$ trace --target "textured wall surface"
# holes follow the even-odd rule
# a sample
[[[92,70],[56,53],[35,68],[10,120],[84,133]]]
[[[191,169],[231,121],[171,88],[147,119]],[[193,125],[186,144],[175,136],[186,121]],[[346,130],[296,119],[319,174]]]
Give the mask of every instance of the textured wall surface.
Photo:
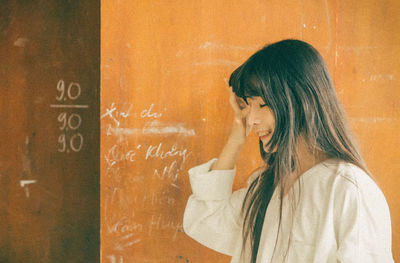
[[[0,10],[0,205],[0,261],[5,263],[36,262],[50,263],[59,262],[98,262],[100,258],[100,210],[99,206],[100,198],[100,162],[99,155],[100,125],[99,113],[100,103],[100,1],[11,1],[1,1]]]

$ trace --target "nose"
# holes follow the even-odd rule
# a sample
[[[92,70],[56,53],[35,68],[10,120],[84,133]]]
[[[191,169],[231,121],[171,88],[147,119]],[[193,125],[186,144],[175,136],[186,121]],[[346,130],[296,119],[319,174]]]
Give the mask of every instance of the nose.
[[[250,107],[246,120],[247,125],[253,126],[259,124],[260,122],[260,120],[257,113],[256,109],[253,108],[255,107]]]

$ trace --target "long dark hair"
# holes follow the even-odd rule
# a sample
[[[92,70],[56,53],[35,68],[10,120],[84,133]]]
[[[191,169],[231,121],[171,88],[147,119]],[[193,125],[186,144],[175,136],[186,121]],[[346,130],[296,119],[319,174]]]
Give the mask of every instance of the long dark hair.
[[[334,86],[327,67],[322,57],[317,50],[308,43],[298,40],[285,40],[266,46],[254,54],[243,64],[232,73],[229,83],[236,95],[244,99],[255,96],[260,96],[275,115],[275,129],[265,151],[261,141],[260,146],[261,156],[268,165],[259,177],[251,183],[245,198],[242,209],[243,219],[243,249],[248,241],[251,249],[251,262],[255,262],[265,215],[269,203],[275,188],[279,189],[280,209],[279,228],[281,227],[282,207],[285,186],[290,175],[298,164],[297,144],[301,134],[309,148],[310,152],[321,152],[328,158],[335,158],[354,164],[369,173],[349,129],[345,116],[336,94]]]

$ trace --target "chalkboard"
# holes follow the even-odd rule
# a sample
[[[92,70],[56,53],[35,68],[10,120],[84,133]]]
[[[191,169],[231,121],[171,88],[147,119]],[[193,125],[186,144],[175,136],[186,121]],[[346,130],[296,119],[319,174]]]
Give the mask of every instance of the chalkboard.
[[[0,80],[0,119],[1,125],[0,138],[0,230],[0,262],[100,262],[100,212],[99,208],[100,196],[99,148],[100,64],[100,1],[48,1],[2,1],[0,9]]]
[[[387,132],[400,129],[398,83],[400,66],[394,57],[400,56],[397,33],[399,4],[394,0],[383,2],[374,0],[362,1],[243,1],[152,1],[104,1],[102,6],[101,119],[101,246],[102,262],[112,263],[133,262],[229,262],[229,257],[218,254],[190,239],[182,231],[182,218],[187,199],[191,193],[187,172],[189,168],[218,156],[228,136],[233,116],[228,101],[228,80],[230,73],[253,53],[266,44],[286,38],[303,39],[315,46],[325,58],[332,74],[340,100],[344,103],[351,124],[360,142],[366,161],[385,193],[392,209],[393,233],[399,233],[400,214],[393,209],[396,192],[389,175],[399,177],[398,162],[393,159],[400,142]],[[234,188],[242,187],[253,169],[260,164],[257,139],[252,134],[240,157]],[[400,237],[394,235],[394,247],[400,247]],[[377,142],[374,138],[387,138]]]

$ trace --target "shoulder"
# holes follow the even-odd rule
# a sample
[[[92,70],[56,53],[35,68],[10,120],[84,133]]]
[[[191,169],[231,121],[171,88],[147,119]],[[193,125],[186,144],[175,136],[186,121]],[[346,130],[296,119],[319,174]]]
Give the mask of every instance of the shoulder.
[[[379,189],[376,183],[371,176],[367,174],[364,170],[354,164],[343,161],[336,161],[337,163],[337,169],[336,176],[348,183],[359,189],[365,187],[370,187],[375,189]]]
[[[360,168],[353,164],[347,163],[343,161],[339,163],[337,172],[338,182],[334,188],[335,198],[335,202],[341,210],[340,201],[346,202],[354,208],[356,207],[364,217],[373,217],[380,221],[388,219],[390,221],[389,208],[386,199],[382,191],[373,178]]]
[[[365,172],[364,170],[353,164],[343,161],[337,161],[328,162],[326,168],[330,173],[327,177],[327,184],[325,190],[334,213],[337,221],[341,224],[344,221],[353,222],[359,226],[363,231],[359,233],[359,238],[366,237],[374,237],[380,240],[387,239],[391,231],[390,226],[391,224],[389,208],[385,197],[382,191],[372,177]],[[382,236],[383,234],[384,238],[377,238]]]
[[[372,176],[368,174],[362,169],[354,164],[343,161],[336,160],[336,163],[334,162],[327,164],[332,166],[334,172],[330,175],[332,176],[331,181],[333,182],[332,187],[334,188],[336,196],[345,195],[355,195],[354,197],[368,203],[370,206],[377,202],[386,203],[383,193]]]
[[[326,205],[330,204],[340,211],[344,206],[363,207],[371,212],[375,209],[374,215],[377,212],[387,216],[389,211],[387,203],[382,191],[372,177],[356,165],[341,160],[331,159],[320,164],[315,167],[305,175],[302,181],[302,186],[305,188],[303,192],[311,194],[314,201],[325,202]]]
[[[363,170],[355,165],[341,161],[337,165],[337,171],[332,175],[333,179],[331,200],[333,210],[336,233],[338,240],[340,254],[344,256],[348,255],[352,255],[356,252],[366,257],[390,255],[391,241],[391,222],[389,208],[383,193],[374,180]]]
[[[367,189],[375,191],[380,191],[380,190],[374,179],[358,166],[342,160],[333,159],[329,159],[317,165],[308,171],[304,176],[304,181],[313,185],[317,184],[324,185],[324,187],[333,188],[345,188],[354,189],[358,190]]]

